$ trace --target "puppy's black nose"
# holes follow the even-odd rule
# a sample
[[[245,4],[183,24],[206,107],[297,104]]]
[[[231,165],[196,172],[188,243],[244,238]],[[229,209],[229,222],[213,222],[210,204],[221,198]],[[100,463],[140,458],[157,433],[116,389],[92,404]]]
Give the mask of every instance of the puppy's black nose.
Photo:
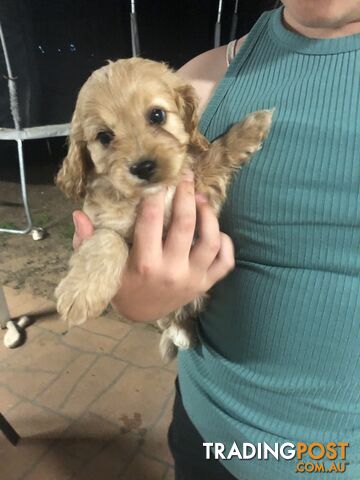
[[[156,162],[153,160],[147,160],[149,159],[138,162],[130,167],[130,173],[136,176],[141,179],[148,180],[152,177],[155,172],[156,168]]]

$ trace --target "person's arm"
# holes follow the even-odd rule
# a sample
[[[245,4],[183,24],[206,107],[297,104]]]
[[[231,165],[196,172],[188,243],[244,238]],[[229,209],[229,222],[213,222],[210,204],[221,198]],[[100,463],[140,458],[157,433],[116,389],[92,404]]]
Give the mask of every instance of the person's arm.
[[[199,99],[199,107],[200,113],[204,110],[207,104],[215,90],[218,84],[225,74],[227,69],[226,56],[226,52],[227,46],[225,45],[205,52],[195,57],[180,68],[177,72],[183,79],[192,85],[195,89]],[[236,55],[246,40],[246,35],[237,40],[235,53]]]
[[[143,200],[136,220],[134,240],[122,278],[122,284],[112,303],[119,313],[131,320],[144,322],[153,321],[166,315],[204,293],[234,268],[234,249],[230,237],[220,231],[218,221],[208,202],[200,196],[195,195],[193,177],[190,175],[178,185],[173,202],[172,218],[165,241],[161,241],[164,218],[165,191],[149,196]],[[217,84],[225,73],[227,67],[225,55],[227,47],[220,47],[195,58],[183,66],[178,72],[183,78],[194,86],[200,99],[200,106],[204,108]],[[74,215],[75,233],[73,243],[74,248],[78,248],[84,240],[92,235],[93,227],[87,216],[82,211],[75,211]],[[194,247],[191,247],[196,224],[198,237]]]

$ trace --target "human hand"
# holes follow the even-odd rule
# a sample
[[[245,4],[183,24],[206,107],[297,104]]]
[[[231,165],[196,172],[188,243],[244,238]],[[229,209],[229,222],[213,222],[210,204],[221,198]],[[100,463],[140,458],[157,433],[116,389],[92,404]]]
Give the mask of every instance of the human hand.
[[[191,301],[208,290],[234,267],[234,249],[230,237],[220,231],[218,221],[212,209],[205,198],[200,195],[195,195],[193,178],[190,174],[177,187],[173,202],[172,217],[165,240],[162,239],[165,207],[165,190],[147,197],[141,203],[135,225],[133,244],[123,272],[121,286],[111,303],[124,317],[136,321],[153,321],[166,315]],[[76,249],[83,240],[91,236],[93,229],[90,221],[84,213],[78,211],[73,213],[76,230],[73,242]],[[195,227],[197,227],[197,239],[193,246]]]

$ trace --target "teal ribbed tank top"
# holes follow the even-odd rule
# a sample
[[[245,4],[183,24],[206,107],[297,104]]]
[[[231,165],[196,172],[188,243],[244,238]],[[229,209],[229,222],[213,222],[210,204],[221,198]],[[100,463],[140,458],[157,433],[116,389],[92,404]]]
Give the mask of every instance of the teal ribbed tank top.
[[[267,442],[271,446],[278,442],[349,442],[346,473],[319,474],[295,473],[295,461],[278,460],[222,460],[225,467],[240,480],[342,479],[360,480],[360,35],[331,39],[309,39],[286,29],[282,22],[282,9],[264,13],[256,24],[219,85],[201,119],[201,129],[210,141],[219,136],[252,110],[276,108],[270,134],[263,147],[234,178],[220,220],[222,230],[231,236],[235,245],[236,269],[211,290],[211,300],[199,320],[200,343],[197,348],[180,352],[178,357],[180,386],[186,411],[205,441],[232,444]]]

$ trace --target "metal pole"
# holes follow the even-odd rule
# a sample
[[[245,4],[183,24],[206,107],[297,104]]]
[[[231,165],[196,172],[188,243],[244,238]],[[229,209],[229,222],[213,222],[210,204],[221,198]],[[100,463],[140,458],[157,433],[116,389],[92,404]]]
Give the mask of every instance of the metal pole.
[[[238,21],[238,0],[235,1],[235,6],[233,14],[232,19],[230,34],[230,41],[234,40],[236,38],[236,34]]]
[[[10,62],[5,39],[2,27],[0,22],[0,40],[5,60],[10,101],[10,107],[16,131],[19,132],[21,128],[21,121],[19,111],[16,83],[16,79],[13,75]],[[32,223],[30,211],[28,203],[26,185],[24,161],[23,155],[22,140],[18,138],[16,141],[17,143],[18,156],[20,175],[21,189],[27,224],[26,228],[22,230],[14,229],[0,228],[0,232],[20,234],[25,234],[31,231],[32,227]]]
[[[1,413],[0,416],[0,431],[2,431],[3,432],[5,436],[12,445],[16,446],[20,439],[19,435],[5,418]]]
[[[20,130],[20,117],[19,112],[15,78],[13,75],[9,58],[3,30],[0,22],[0,37],[1,45],[3,50],[6,67],[7,73],[8,86],[10,101],[10,107],[12,115],[16,130]]]
[[[6,300],[2,286],[0,286],[0,328],[1,328],[5,329],[6,327],[7,322],[10,320],[10,316]]]
[[[215,26],[214,43],[214,47],[216,48],[220,46],[221,34],[221,25],[222,5],[222,0],[219,0],[218,8],[218,12],[217,19]]]
[[[20,174],[20,178],[22,197],[25,213],[27,221],[27,226],[21,233],[25,234],[30,232],[32,229],[32,222],[29,205],[28,203],[26,183],[25,172],[24,160],[23,155],[23,149],[22,140],[18,138],[17,142],[18,156]]]
[[[140,44],[139,40],[138,27],[136,15],[135,0],[131,0],[131,7],[130,20],[131,32],[132,50],[132,54],[135,58],[136,57],[140,55]]]

